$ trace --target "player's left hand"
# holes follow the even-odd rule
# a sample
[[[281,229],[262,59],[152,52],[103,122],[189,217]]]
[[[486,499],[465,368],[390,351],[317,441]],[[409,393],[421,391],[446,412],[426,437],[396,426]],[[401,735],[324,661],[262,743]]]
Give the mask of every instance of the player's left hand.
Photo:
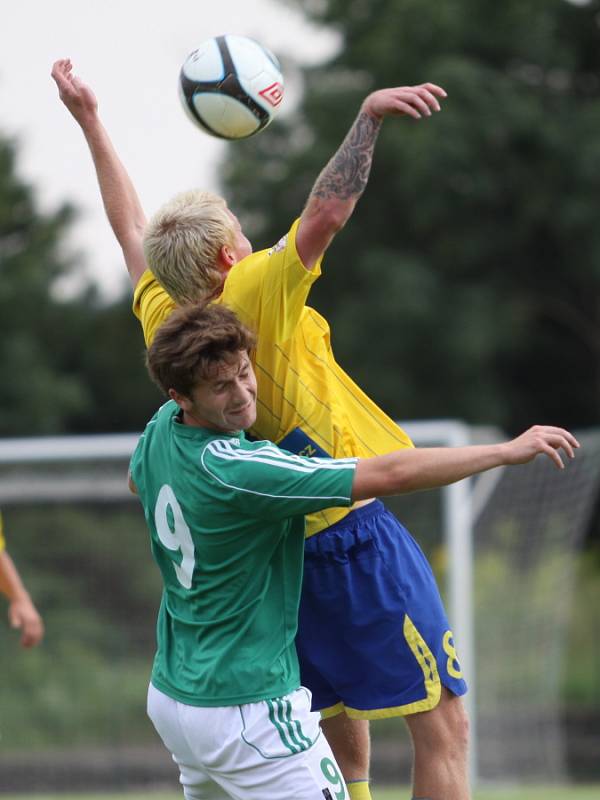
[[[438,98],[446,98],[447,94],[443,88],[432,83],[424,83],[419,85],[389,88],[376,91],[367,96],[362,107],[364,111],[380,119],[389,115],[406,115],[418,119],[430,116],[433,111],[440,111],[441,107]]]
[[[559,470],[565,467],[559,451],[562,451],[570,459],[574,458],[576,449],[580,447],[578,440],[566,429],[554,426],[535,425],[516,438],[499,446],[503,449],[504,463],[508,465],[524,464],[530,462],[538,455],[546,454]]]
[[[97,99],[92,89],[73,73],[71,59],[59,59],[54,64],[50,74],[56,83],[59,91],[59,97],[80,125],[85,126],[86,121],[96,116],[98,107]]]
[[[43,622],[32,601],[27,597],[12,600],[9,607],[8,614],[10,626],[14,629],[21,629],[21,645],[26,648],[32,647],[40,643],[44,635],[44,627]]]

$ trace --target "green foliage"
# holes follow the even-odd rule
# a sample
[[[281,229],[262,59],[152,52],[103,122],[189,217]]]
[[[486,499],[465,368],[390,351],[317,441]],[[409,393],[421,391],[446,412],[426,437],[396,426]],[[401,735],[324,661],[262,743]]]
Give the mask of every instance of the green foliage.
[[[0,140],[0,362],[3,374],[0,391],[0,436],[37,427],[41,431],[55,430],[59,409],[75,410],[85,403],[84,392],[72,376],[56,371],[48,344],[60,322],[61,307],[49,297],[49,288],[56,278],[66,275],[72,267],[60,253],[60,239],[73,216],[73,209],[65,205],[54,214],[45,216],[35,210],[32,189],[20,182],[15,173],[15,148],[12,143]]]
[[[366,93],[381,86],[435,81],[449,92],[442,113],[427,121],[386,120],[378,143],[369,186],[350,223],[333,244],[311,301],[330,319],[338,360],[389,413],[400,418],[453,417],[516,429],[540,420],[582,427],[596,424],[600,384],[600,227],[596,222],[600,184],[600,0],[577,6],[562,0],[509,0],[493,4],[470,0],[424,3],[418,0],[290,0],[315,21],[339,31],[342,47],[329,63],[306,71],[306,91],[299,109],[257,137],[231,146],[222,171],[229,198],[258,247],[273,244],[299,214],[316,177],[340,143]],[[150,667],[159,582],[150,561],[142,515],[100,508],[18,510],[7,512],[10,547],[45,618],[48,634],[41,649],[24,653],[2,620],[0,656],[2,748],[155,739],[144,714],[144,694]],[[54,283],[80,266],[65,256],[61,244],[75,213],[69,205],[45,215],[36,207],[35,194],[17,175],[15,144],[0,140],[0,436],[134,430],[142,427],[159,400],[143,369],[143,343],[127,297],[107,306],[89,286],[69,303],[55,296]],[[590,555],[581,567],[572,618],[557,622],[567,626],[572,648],[563,673],[564,696],[571,705],[598,704],[597,608],[600,601],[597,559]],[[483,558],[477,570],[490,611],[518,574],[509,564]],[[562,573],[558,557],[530,578],[531,603],[540,603]],[[417,534],[430,553],[440,552],[432,533],[439,525],[435,510]],[[403,723],[389,720],[373,726],[374,733],[396,735]],[[397,499],[396,510],[411,528],[412,499]],[[430,494],[413,501],[431,506]]]
[[[295,3],[317,22],[338,31],[343,45],[330,62],[308,71],[302,106],[263,135],[231,147],[223,172],[231,201],[262,246],[275,242],[301,209],[315,177],[338,146],[367,92],[381,86],[434,81],[449,92],[441,113],[426,121],[386,120],[376,150],[370,184],[346,229],[338,236],[326,258],[325,273],[313,291],[312,301],[329,319],[339,360],[385,409],[398,418],[455,417],[517,430],[536,421],[553,421],[570,426],[595,425],[600,391],[600,310],[597,299],[600,282],[600,229],[595,222],[600,186],[600,31],[596,22],[600,1],[578,6],[562,0],[510,0],[492,5],[473,0],[426,4],[415,0],[317,0]]]
[[[600,547],[596,546],[583,554],[579,562],[576,577],[576,586],[568,630],[568,644],[563,679],[562,697],[566,708],[572,713],[579,709],[589,712],[593,708],[600,709],[600,623],[598,612],[600,605]]]
[[[123,507],[39,508],[35,510],[10,509],[4,517],[11,534],[10,549],[44,618],[47,633],[41,646],[28,652],[19,647],[17,634],[8,630],[4,610],[0,616],[0,672],[3,676],[0,688],[0,737],[3,751],[71,745],[99,745],[154,741],[154,733],[145,715],[145,698],[154,648],[154,625],[160,599],[160,579],[151,559],[145,522],[137,505]]]
[[[0,138],[0,362],[3,378],[0,384],[0,436],[137,430],[141,428],[158,404],[159,395],[146,377],[143,360],[144,346],[139,326],[132,317],[129,297],[109,305],[103,304],[95,291],[88,286],[72,301],[60,300],[54,290],[56,280],[70,275],[78,265],[64,256],[62,245],[64,236],[74,216],[74,209],[66,204],[53,213],[43,214],[37,209],[33,189],[19,179],[16,170],[16,149],[14,144]]]

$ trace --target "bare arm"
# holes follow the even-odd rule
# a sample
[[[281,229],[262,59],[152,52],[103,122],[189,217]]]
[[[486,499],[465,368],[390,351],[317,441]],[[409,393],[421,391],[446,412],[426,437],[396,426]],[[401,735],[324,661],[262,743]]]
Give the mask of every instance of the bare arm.
[[[1,551],[0,556],[0,591],[8,598],[9,604],[8,616],[11,627],[21,629],[21,643],[23,647],[29,647],[37,645],[42,639],[44,634],[43,622],[30,597],[11,558],[6,551]]]
[[[131,180],[118,156],[106,131],[99,118],[97,100],[91,89],[72,73],[72,65],[69,59],[61,59],[54,63],[51,74],[57,85],[60,98],[82,129],[91,153],[105,210],[113,231],[122,249],[129,274],[134,288],[146,267],[142,244],[142,239],[146,218]]]
[[[523,464],[533,460],[537,455],[546,454],[559,469],[565,467],[558,451],[563,450],[569,458],[574,458],[574,449],[580,445],[572,434],[561,428],[546,426],[534,426],[514,440],[501,444],[445,448],[425,448],[405,449],[383,456],[359,460],[353,482],[352,501],[367,499],[376,496],[387,496],[443,486],[498,466]]]
[[[376,91],[367,96],[356,119],[338,150],[317,178],[302,214],[296,240],[298,252],[306,268],[310,270],[329,245],[337,232],[344,226],[366,186],[370,173],[375,145],[384,116],[409,116],[415,119],[431,115],[432,109],[439,112],[440,106],[437,98],[446,96],[445,90],[434,84],[426,83],[421,85],[409,87],[398,87]]]

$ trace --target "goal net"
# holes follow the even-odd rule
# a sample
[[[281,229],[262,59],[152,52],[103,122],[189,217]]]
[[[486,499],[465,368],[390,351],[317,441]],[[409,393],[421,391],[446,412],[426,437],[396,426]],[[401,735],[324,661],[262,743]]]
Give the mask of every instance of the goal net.
[[[571,604],[575,583],[576,557],[588,530],[600,488],[600,432],[581,434],[582,449],[564,471],[557,470],[547,459],[540,458],[525,466],[496,471],[496,482],[479,507],[475,501],[473,511],[474,593],[477,759],[479,777],[495,780],[543,780],[549,783],[568,779],[566,728],[563,719],[560,694],[561,682],[566,664],[567,640],[572,619]]]
[[[145,715],[145,694],[154,648],[154,624],[160,597],[160,581],[151,559],[143,515],[126,486],[127,466],[137,435],[0,440],[0,507],[4,514],[8,548],[46,621],[45,644],[33,651],[22,651],[14,632],[9,631],[0,599],[0,769],[5,790],[45,791],[177,785],[176,771]],[[472,771],[483,779],[566,778],[564,729],[561,722],[559,697],[576,557],[600,489],[600,433],[583,435],[584,448],[563,473],[542,459],[523,467],[492,471],[474,481],[389,500],[388,504],[422,545],[436,572],[447,606],[463,668],[471,688],[466,698],[473,726]],[[373,724],[374,775],[409,782],[410,747],[400,720],[387,720]],[[452,421],[409,423],[405,426],[418,446],[454,445],[502,439],[498,431],[470,428]]]

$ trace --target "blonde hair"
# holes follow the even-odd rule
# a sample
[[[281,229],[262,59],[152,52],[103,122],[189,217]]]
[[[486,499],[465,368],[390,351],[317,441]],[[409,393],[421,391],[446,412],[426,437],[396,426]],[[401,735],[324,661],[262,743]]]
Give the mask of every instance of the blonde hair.
[[[148,223],[143,239],[143,245],[146,263],[159,282],[177,304],[204,301],[212,296],[220,289],[224,276],[218,265],[219,252],[224,245],[232,246],[234,242],[233,222],[224,199],[209,192],[194,190],[177,195],[158,210]]]

